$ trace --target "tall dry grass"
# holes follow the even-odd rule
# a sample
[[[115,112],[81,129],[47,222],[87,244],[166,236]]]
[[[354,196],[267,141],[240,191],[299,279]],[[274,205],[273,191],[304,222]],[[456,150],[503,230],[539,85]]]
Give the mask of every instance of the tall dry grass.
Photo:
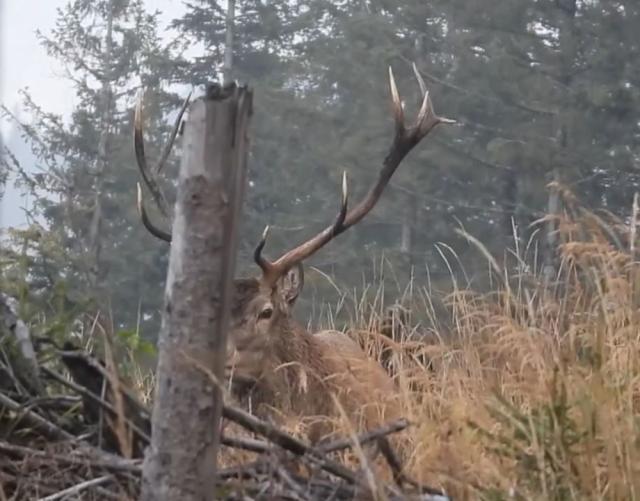
[[[444,313],[435,306],[432,291],[409,284],[400,298],[408,308],[391,341],[385,334],[383,289],[363,294],[344,293],[337,309],[350,308],[352,320],[345,330],[388,367],[398,383],[405,414],[413,426],[399,439],[408,474],[422,483],[443,488],[456,499],[517,500],[632,500],[640,497],[640,271],[636,253],[637,199],[627,222],[609,214],[597,214],[579,206],[569,193],[564,192],[565,212],[557,218],[558,260],[554,275],[545,277],[533,240],[508,252],[503,265],[473,236],[461,232],[476,249],[478,258],[487,261],[493,285],[491,292],[479,292],[460,286],[452,274],[452,291],[446,296]],[[246,457],[230,451],[221,461],[227,465]],[[304,423],[290,422],[287,428],[295,434],[304,434]],[[455,257],[448,265],[452,270],[461,263]],[[336,327],[337,320],[331,317],[326,327]]]
[[[487,259],[496,285],[491,293],[476,293],[455,284],[446,301],[451,322],[447,332],[430,332],[426,344],[417,343],[422,327],[411,323],[398,330],[392,358],[394,374],[400,387],[406,415],[415,425],[406,435],[404,455],[410,475],[428,484],[442,486],[457,499],[556,499],[635,499],[640,497],[640,340],[639,324],[640,280],[636,247],[637,200],[628,224],[610,214],[596,214],[578,206],[570,194],[564,193],[566,212],[556,220],[559,240],[557,270],[551,279],[530,263],[537,261],[532,243],[511,253],[510,266],[499,265],[480,242],[466,234],[481,259]],[[358,298],[351,329],[373,354],[388,363],[389,357],[377,332],[382,310],[378,300],[373,308]],[[412,309],[423,307],[422,318],[430,317],[434,310],[429,292],[412,290]]]

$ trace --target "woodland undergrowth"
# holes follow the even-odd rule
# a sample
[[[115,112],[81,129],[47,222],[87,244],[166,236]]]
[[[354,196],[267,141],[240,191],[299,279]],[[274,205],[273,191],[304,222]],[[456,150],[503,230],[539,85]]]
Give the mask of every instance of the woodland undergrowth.
[[[565,210],[561,215],[535,222],[538,226],[555,224],[558,256],[552,274],[540,264],[535,238],[515,245],[500,259],[491,255],[479,240],[459,230],[488,265],[492,290],[476,292],[471,285],[463,286],[452,270],[462,262],[457,258],[446,264],[452,269],[451,289],[444,298],[445,310],[434,307],[435,290],[408,284],[399,296],[396,311],[383,303],[383,286],[367,288],[364,292],[345,291],[333,311],[347,310],[352,320],[343,328],[391,371],[402,394],[402,405],[412,426],[401,435],[406,472],[419,482],[442,488],[455,499],[529,500],[640,499],[640,274],[637,245],[638,201],[627,220],[606,212],[594,212],[581,207],[570,193],[563,192]],[[302,423],[290,422],[288,432],[303,434]],[[403,313],[392,317],[394,326],[385,325],[389,310]],[[338,319],[326,318],[325,327],[337,328]],[[353,452],[345,461],[359,461]],[[223,457],[223,464],[239,458]]]
[[[414,425],[406,434],[407,469],[415,479],[443,487],[456,499],[554,499],[637,499],[640,495],[640,278],[636,245],[637,199],[627,221],[608,213],[587,211],[568,193],[564,193],[565,212],[559,217],[536,222],[557,225],[558,257],[555,272],[530,264],[538,261],[533,240],[508,253],[501,265],[474,236],[461,232],[489,264],[494,290],[481,293],[453,282],[453,289],[445,298],[448,314],[446,330],[433,315],[432,290],[413,290],[403,301],[407,307],[392,357],[393,371],[402,393],[406,416]],[[389,363],[389,357],[371,327],[382,324],[384,305],[356,298],[352,330],[367,341],[371,353]]]
[[[406,474],[417,482],[442,489],[454,499],[519,500],[640,499],[640,275],[637,246],[638,203],[636,199],[627,218],[585,209],[569,193],[563,192],[563,214],[536,222],[536,228],[554,224],[557,252],[553,266],[541,266],[535,230],[527,242],[514,238],[514,247],[499,257],[491,255],[481,241],[462,230],[458,231],[488,268],[490,290],[477,290],[456,255],[446,263],[451,271],[451,287],[444,296],[430,286],[419,288],[417,279],[400,289],[392,305],[384,300],[390,296],[381,283],[359,291],[345,290],[320,327],[340,328],[359,341],[366,350],[384,365],[397,382],[404,414],[411,424],[398,437]],[[120,374],[149,408],[154,380],[148,367],[143,368],[132,353],[141,347],[136,344],[120,362]],[[227,468],[247,460],[248,453],[223,447],[221,465]],[[341,459],[352,466],[361,457],[357,448],[344,452]],[[293,420],[285,428],[292,435],[303,435],[304,424]],[[224,430],[230,437],[234,424]],[[436,306],[436,297],[445,307]]]

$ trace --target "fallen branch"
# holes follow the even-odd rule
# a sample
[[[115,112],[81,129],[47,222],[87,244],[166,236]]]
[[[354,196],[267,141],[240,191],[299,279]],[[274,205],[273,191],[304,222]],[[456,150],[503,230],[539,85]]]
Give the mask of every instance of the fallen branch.
[[[104,484],[112,480],[114,476],[110,475],[105,475],[100,477],[88,480],[80,483],[76,485],[40,499],[39,501],[55,501],[61,499],[63,499],[67,496],[76,495],[86,489]]]
[[[128,473],[136,475],[140,475],[141,471],[140,460],[128,460],[99,450],[89,446],[82,447],[73,454],[57,454],[22,446],[11,444],[4,441],[0,441],[0,451],[6,454],[10,454],[24,459],[28,458],[38,460],[49,461],[53,461],[72,466],[81,466],[85,467],[90,466],[116,472]]]
[[[28,409],[25,409],[23,405],[15,401],[9,397],[1,393],[0,394],[0,404],[1,404],[11,410],[22,413],[22,418],[30,425],[36,428],[40,428],[51,438],[69,441],[77,438],[55,424],[49,421],[33,411]]]
[[[360,446],[378,440],[378,439],[401,431],[405,429],[409,426],[408,420],[401,418],[369,431],[363,433],[357,436],[355,440],[349,437],[347,438],[341,438],[331,442],[322,445],[318,447],[318,451],[325,453],[329,453],[338,451],[353,447],[356,443]]]
[[[254,461],[220,470],[215,478],[216,489],[226,492],[222,499],[237,499],[239,494],[248,499],[278,498],[311,501],[329,498],[340,501],[371,495],[364,476],[331,458],[330,454],[374,442],[379,443],[379,448],[394,474],[397,485],[389,484],[379,485],[389,501],[404,501],[408,496],[423,500],[447,500],[439,490],[420,485],[403,474],[401,464],[387,440],[390,435],[406,429],[410,423],[405,419],[400,419],[352,437],[336,439],[319,445],[312,445],[241,409],[228,405],[223,405],[223,417],[259,437],[255,438],[222,435],[223,446],[249,451],[258,455]],[[69,409],[69,405],[52,407],[51,402],[61,400],[53,397],[32,398],[24,402],[15,400],[21,397],[0,393],[0,405],[17,414],[16,421],[21,419],[42,431],[43,435],[55,441],[62,440],[67,443],[60,448],[42,450],[42,445],[30,447],[0,441],[0,457],[7,458],[1,466],[7,494],[23,496],[44,501],[53,501],[76,497],[96,497],[100,499],[120,499],[123,493],[132,498],[138,497],[142,472],[141,460],[128,460],[89,444],[83,436],[91,429],[84,426],[67,431],[56,424]],[[100,398],[92,389],[98,389],[107,379],[106,369],[92,356],[79,350],[65,350],[60,353],[81,379],[69,380],[59,373],[47,367],[40,367],[42,382],[57,383],[77,394],[107,416],[112,416],[117,412],[111,398]],[[126,421],[141,442],[148,445],[150,432],[147,409],[132,395],[124,395],[134,405],[126,410]],[[29,488],[20,478],[32,478]],[[55,415],[43,414],[45,409],[53,410]]]
[[[273,445],[267,442],[243,437],[221,436],[221,443],[225,446],[232,448],[245,450],[262,454],[275,451]]]
[[[356,476],[351,471],[337,463],[325,457],[317,450],[306,444],[302,441],[282,431],[268,423],[246,412],[234,407],[224,406],[223,411],[223,417],[236,423],[248,430],[261,435],[265,437],[282,448],[299,456],[305,455],[322,469],[338,477],[355,484],[357,481]]]

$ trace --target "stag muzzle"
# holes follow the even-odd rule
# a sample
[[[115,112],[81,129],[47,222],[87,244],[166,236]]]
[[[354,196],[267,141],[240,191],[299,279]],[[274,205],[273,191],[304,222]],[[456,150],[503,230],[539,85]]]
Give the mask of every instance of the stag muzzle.
[[[225,367],[225,381],[227,382],[229,389],[233,396],[240,398],[245,396],[253,390],[258,381],[256,377],[252,376],[250,371],[243,370],[240,354],[235,348],[231,353],[229,353]]]
[[[233,371],[232,368],[227,367],[225,370],[225,378],[228,383],[232,395],[238,398],[246,397],[255,387],[258,381],[255,378],[241,375]]]

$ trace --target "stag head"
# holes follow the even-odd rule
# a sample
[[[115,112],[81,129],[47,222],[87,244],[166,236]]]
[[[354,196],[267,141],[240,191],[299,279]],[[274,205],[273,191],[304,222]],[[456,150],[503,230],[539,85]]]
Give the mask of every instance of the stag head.
[[[258,278],[246,278],[234,280],[234,295],[232,306],[225,373],[227,377],[232,383],[232,388],[237,395],[242,395],[253,387],[255,383],[264,379],[266,374],[275,366],[279,364],[283,347],[292,342],[291,338],[297,334],[291,326],[292,309],[303,287],[303,266],[298,264],[282,276],[272,285]]]
[[[282,350],[305,349],[294,341],[300,330],[292,326],[291,314],[292,308],[303,287],[303,261],[315,253],[337,236],[362,220],[376,204],[390,179],[404,158],[437,124],[455,122],[436,115],[423,79],[414,64],[413,69],[422,93],[422,102],[414,123],[408,127],[405,122],[404,110],[391,68],[389,68],[389,83],[395,128],[395,132],[389,151],[384,160],[377,180],[362,200],[350,210],[346,172],[343,176],[341,202],[334,222],[316,235],[271,262],[263,254],[270,228],[266,228],[254,252],[254,260],[261,270],[260,277],[234,280],[235,292],[231,310],[231,328],[227,364],[227,375],[233,374],[234,390],[241,392],[264,379],[278,361],[283,360]],[[134,127],[134,137],[136,156],[142,179],[161,213],[166,216],[168,211],[165,199],[154,178],[161,170],[176,136],[182,116],[188,104],[188,97],[176,120],[173,132],[154,173],[148,168],[144,153],[141,101],[136,108]],[[145,209],[141,187],[138,182],[138,209],[142,222],[152,235],[171,243],[171,234],[152,223]]]

